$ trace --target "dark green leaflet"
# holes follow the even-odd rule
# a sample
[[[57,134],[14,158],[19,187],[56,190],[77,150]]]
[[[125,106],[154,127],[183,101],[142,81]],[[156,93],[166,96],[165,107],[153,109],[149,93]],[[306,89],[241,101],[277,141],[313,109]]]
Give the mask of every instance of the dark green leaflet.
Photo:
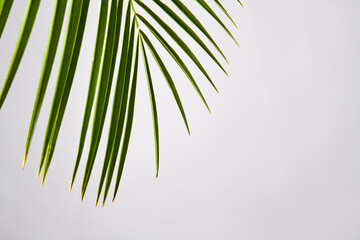
[[[95,46],[94,54],[91,72],[89,83],[89,87],[82,125],[79,144],[78,151],[73,172],[73,174],[70,186],[70,191],[71,191],[76,175],[80,161],[84,146],[86,135],[88,128],[91,113],[95,97],[96,87],[98,82],[98,78],[101,61],[103,50],[105,36],[106,24],[107,20],[108,0],[102,0],[101,3],[99,13],[98,27]]]
[[[119,69],[116,85],[114,97],[113,106],[108,139],[104,161],[104,165],[98,191],[97,202],[100,196],[103,182],[105,177],[105,172],[107,176],[106,179],[104,194],[104,202],[106,198],[109,190],[109,189],[118,153],[120,141],[123,133],[126,106],[128,98],[128,93],[130,82],[130,76],[133,51],[135,28],[135,23],[133,19],[130,19],[130,8],[127,13],[126,20],[130,22],[124,25],[131,28],[126,30],[131,34],[123,36],[129,36],[123,40],[122,50],[122,54]]]
[[[13,2],[13,0],[0,0],[0,39],[2,35],[4,29],[10,12]]]
[[[50,76],[56,53],[64,18],[66,7],[67,0],[63,1],[57,1],[55,5],[52,21],[51,29],[50,30],[46,49],[44,59],[42,70],[39,82],[38,88],[34,105],[30,124],[25,149],[24,159],[23,164],[23,168],[24,168],[29,150],[31,143],[32,138],[35,128],[36,124],[41,108],[46,91]]]
[[[181,38],[178,34],[177,34],[159,17],[147,6],[142,2],[139,0],[133,0],[136,2],[151,15],[158,24],[168,33],[170,37],[174,39],[174,40],[183,50],[197,66],[207,78],[217,92],[217,89],[215,85],[200,62],[196,56],[191,50],[188,46]]]
[[[106,169],[107,171],[108,163],[105,159],[109,158],[110,157],[105,155],[103,166],[101,179],[100,180],[99,182],[98,193],[99,191],[96,202],[96,205],[99,199],[103,183],[105,179]],[[118,50],[119,45],[121,21],[121,17],[118,17],[117,19],[116,30],[115,43],[114,50],[115,54]],[[116,58],[112,58],[111,73],[110,78],[113,78],[114,71],[116,60]],[[121,16],[122,12],[122,2],[124,1],[120,0],[121,4],[119,2],[118,5],[118,16]],[[120,62],[124,58],[120,56]],[[109,136],[110,135],[114,133],[109,132]],[[111,151],[110,151],[106,154],[111,154]],[[120,65],[119,67],[119,72],[120,70]]]
[[[205,28],[190,10],[179,0],[172,0],[172,1],[183,13],[198,29],[202,32],[213,45],[226,61],[228,64],[228,61],[225,56],[216,43]]]
[[[167,14],[189,34],[202,48],[212,59],[219,67],[226,75],[226,71],[217,59],[211,52],[201,39],[185,22],[174,12],[166,5],[160,1],[158,0],[154,0],[154,2],[158,4]]]
[[[134,55],[135,55],[135,59],[133,68],[133,72],[131,88],[130,92],[129,101],[127,108],[127,115],[125,128],[124,137],[122,145],[119,159],[119,163],[116,181],[115,183],[115,187],[113,196],[112,200],[113,202],[115,198],[118,190],[120,181],[122,174],[123,169],[128,148],[132,126],[134,112],[137,81],[138,58],[139,39],[138,35],[136,43],[136,47]],[[105,201],[105,197],[104,200],[103,205]]]
[[[72,2],[70,15],[68,23],[68,27],[65,42],[63,49],[62,57],[56,86],[49,118],[44,140],[42,152],[39,167],[38,174],[38,178],[44,164],[52,134],[55,127],[57,117],[60,107],[63,93],[66,87],[67,78],[74,49],[80,20],[81,12],[83,1],[76,1],[76,0]],[[44,181],[44,175],[43,178]]]
[[[76,35],[76,39],[73,51],[69,69],[64,90],[62,94],[60,105],[56,118],[56,124],[52,131],[51,138],[49,142],[46,159],[42,181],[43,182],[47,173],[54,151],[57,139],[60,129],[62,121],[65,111],[68,99],[73,81],[78,60],[82,43],[88,11],[89,3],[90,0],[84,0],[82,6],[79,25],[78,30]]]
[[[223,22],[221,20],[211,8],[205,1],[206,0],[196,0],[213,18],[214,18],[225,31],[233,40],[236,44],[240,47],[238,43],[234,37],[230,32]]]
[[[214,0],[219,7],[228,18],[234,25],[237,29],[238,28],[236,24],[232,18],[220,2],[219,0]]]
[[[240,0],[237,0],[242,7],[244,7],[242,3],[241,4]]]
[[[188,132],[190,136],[190,132],[187,120],[179,95],[173,82],[172,78],[164,64],[154,47],[151,42],[146,35],[146,34],[141,31],[141,37],[143,38],[152,54],[160,69],[164,76],[164,77],[168,84],[172,92],[177,104],[182,116]]]
[[[155,151],[155,156],[156,168],[155,177],[158,177],[159,169],[159,134],[158,119],[156,103],[154,90],[148,62],[147,57],[143,43],[143,41],[141,37],[140,39],[142,52],[143,54],[144,66],[146,74],[148,86],[148,88],[150,100],[152,112],[153,122],[154,133]]]
[[[142,21],[150,30],[160,42],[178,64],[180,67],[184,72],[199,95],[200,97],[203,101],[207,109],[210,111],[209,107],[202,93],[189,70],[176,52],[166,41],[155,29],[148,21],[139,14],[137,14],[137,18],[138,16]]]
[[[0,111],[10,88],[13,81],[16,73],[21,61],[22,57],[24,53],[31,33],[37,14],[40,3],[40,0],[29,0],[27,4],[26,11],[24,17],[22,26],[19,35],[16,46],[6,78],[2,90],[0,94]],[[6,22],[6,19],[3,20]],[[5,18],[5,11],[4,16]],[[4,6],[5,8],[5,3]]]
[[[90,177],[93,166],[98,148],[104,123],[109,98],[112,82],[112,78],[110,78],[111,65],[112,59],[114,56],[114,51],[113,53],[115,39],[117,11],[116,0],[112,0],[110,12],[110,18],[114,20],[109,19],[108,26],[108,30],[106,43],[103,63],[100,84],[98,91],[98,96],[96,104],[93,127],[89,152],[82,184],[81,195],[83,199]]]

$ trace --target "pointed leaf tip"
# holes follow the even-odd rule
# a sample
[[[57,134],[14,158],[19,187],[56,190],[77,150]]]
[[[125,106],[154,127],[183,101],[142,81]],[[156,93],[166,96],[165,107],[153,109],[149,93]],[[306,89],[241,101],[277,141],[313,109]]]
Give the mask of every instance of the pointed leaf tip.
[[[22,170],[24,170],[25,165],[26,161],[26,157],[25,155],[22,166]]]
[[[99,201],[100,195],[99,193],[96,199],[95,206],[97,206]]]

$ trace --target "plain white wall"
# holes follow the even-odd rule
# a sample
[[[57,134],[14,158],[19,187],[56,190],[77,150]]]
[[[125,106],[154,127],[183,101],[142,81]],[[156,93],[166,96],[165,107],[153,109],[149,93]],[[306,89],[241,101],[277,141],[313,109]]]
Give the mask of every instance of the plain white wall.
[[[108,202],[105,207],[93,207],[102,159],[98,158],[84,202],[80,204],[80,185],[84,166],[83,162],[73,192],[68,192],[79,136],[93,47],[97,17],[97,1],[91,1],[88,27],[77,73],[52,164],[43,189],[35,179],[43,137],[47,122],[57,67],[53,71],[51,83],[39,121],[26,168],[21,171],[24,146],[44,50],[52,9],[52,1],[43,1],[28,47],[6,102],[0,112],[0,239],[7,239],[162,239],[240,239],[253,240],[272,239],[276,240],[299,239],[360,240],[360,98],[360,2],[356,0],[335,1],[331,0],[306,1],[244,1],[245,9],[239,8],[235,1],[223,1],[239,26],[239,31],[229,25],[243,49],[238,49],[218,26],[209,29],[221,45],[231,64],[227,69],[231,78],[225,77],[203,54],[201,58],[209,67],[221,94],[216,94],[197,69],[191,68],[204,92],[212,111],[210,116],[183,74],[169,58],[168,64],[175,77],[189,120],[192,136],[188,137],[179,112],[168,88],[152,59],[153,75],[158,107],[160,126],[160,177],[154,181],[155,165],[151,114],[143,68],[140,67],[135,117],[127,160],[117,199],[114,203]],[[0,85],[4,80],[25,9],[25,1],[15,1],[7,26],[0,41]],[[198,14],[208,20],[199,7]],[[105,151],[102,143],[99,154]],[[59,61],[59,52],[55,64]]]

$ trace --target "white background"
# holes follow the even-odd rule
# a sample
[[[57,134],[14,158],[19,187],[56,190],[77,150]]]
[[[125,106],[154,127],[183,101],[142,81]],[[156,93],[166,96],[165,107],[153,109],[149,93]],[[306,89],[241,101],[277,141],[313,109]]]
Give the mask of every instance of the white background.
[[[173,73],[189,120],[192,136],[188,137],[174,100],[154,61],[151,61],[160,122],[160,176],[154,180],[155,165],[151,114],[143,68],[140,67],[134,124],[126,165],[116,202],[107,202],[104,208],[94,206],[104,147],[102,143],[85,200],[80,204],[80,187],[84,165],[84,157],[73,191],[68,192],[79,137],[97,21],[97,1],[92,1],[82,54],[54,157],[44,187],[35,179],[57,71],[55,66],[25,171],[21,171],[24,148],[52,10],[52,1],[43,1],[28,47],[7,99],[0,113],[0,239],[244,239],[248,240],[337,239],[355,240],[360,239],[360,51],[360,2],[356,0],[332,1],[294,1],[276,0],[244,1],[245,10],[234,1],[226,0],[224,4],[239,25],[239,31],[226,22],[242,47],[241,51],[198,7],[197,16],[211,25],[210,31],[220,43],[231,64],[227,69],[231,78],[226,77],[194,44],[190,45],[198,51],[220,91],[217,95],[196,68],[191,68],[208,101],[212,111],[210,115],[181,71],[170,58],[165,57],[167,65]],[[0,84],[3,84],[17,37],[26,3],[16,0],[0,43]],[[56,60],[56,67],[61,54],[59,50]]]

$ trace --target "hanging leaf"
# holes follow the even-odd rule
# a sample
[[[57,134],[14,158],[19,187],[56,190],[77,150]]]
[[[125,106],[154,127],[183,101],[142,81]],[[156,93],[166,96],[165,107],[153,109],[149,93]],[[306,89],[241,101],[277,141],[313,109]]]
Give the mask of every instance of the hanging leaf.
[[[106,202],[111,184],[114,183],[113,201],[118,192],[129,145],[135,109],[136,88],[138,84],[144,84],[138,77],[138,60],[142,55],[151,108],[154,134],[155,154],[155,176],[158,177],[159,171],[160,142],[158,113],[151,71],[153,67],[148,61],[147,52],[150,52],[168,85],[189,134],[190,129],[181,98],[173,79],[177,77],[166,67],[169,63],[164,61],[164,57],[157,47],[166,49],[165,54],[169,54],[183,72],[208,110],[210,109],[192,71],[192,65],[196,66],[216,91],[218,91],[204,64],[200,60],[201,55],[208,58],[227,76],[227,73],[221,62],[229,63],[224,54],[208,30],[212,23],[203,24],[201,18],[196,17],[195,10],[180,0],[163,1],[157,0],[100,0],[99,5],[97,32],[93,52],[92,65],[89,71],[89,83],[81,128],[79,135],[79,143],[70,185],[70,191],[74,184],[84,150],[88,152],[81,189],[81,199],[84,198],[97,157],[101,157],[103,161],[96,199],[96,205],[103,193],[102,205]],[[43,184],[51,164],[73,83],[76,79],[75,75],[86,27],[93,27],[87,25],[90,0],[70,0],[55,0],[45,53],[26,142],[23,167],[26,163],[36,125],[49,83],[61,33],[66,28],[58,73],[41,154],[38,175],[43,171],[42,180]],[[18,39],[0,96],[0,112],[12,84],[24,53],[40,6],[40,0],[28,0],[27,5]],[[237,41],[230,31],[230,27],[236,27],[236,23],[220,0],[214,0],[215,10],[205,0],[194,0],[223,30],[237,45]],[[5,27],[14,0],[0,0],[0,38]],[[110,126],[107,134],[105,156],[97,156],[105,121],[109,108],[111,108]],[[85,150],[85,143],[92,113],[93,119],[89,147]],[[69,5],[69,14],[66,26],[63,25],[67,5]],[[194,51],[192,43],[200,47],[201,51]],[[237,0],[233,6],[244,6]],[[177,26],[181,27],[181,31],[172,30]],[[115,65],[119,54],[119,66]],[[113,87],[114,95],[109,96]],[[215,13],[220,10],[221,16]],[[184,36],[190,37],[188,42]],[[226,22],[233,25],[226,26]],[[117,171],[114,175],[117,164]]]

